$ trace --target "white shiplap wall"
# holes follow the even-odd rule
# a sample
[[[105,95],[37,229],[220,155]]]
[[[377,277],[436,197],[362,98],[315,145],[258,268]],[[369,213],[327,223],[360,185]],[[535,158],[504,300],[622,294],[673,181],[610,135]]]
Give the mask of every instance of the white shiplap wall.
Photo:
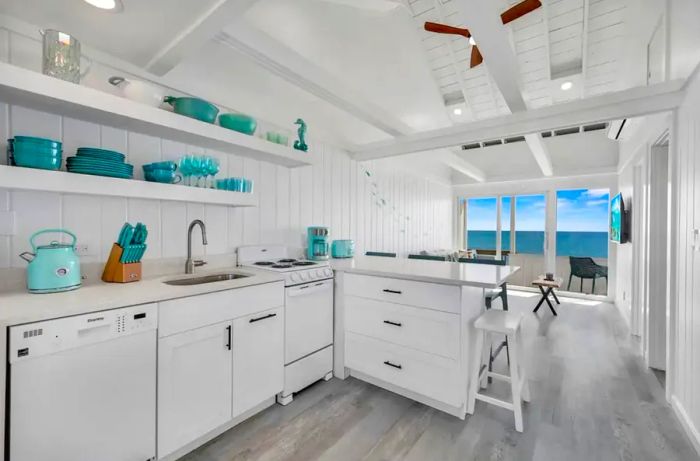
[[[7,191],[0,188],[0,210],[14,211],[16,219],[14,236],[0,236],[0,267],[24,267],[25,263],[16,255],[28,249],[28,237],[36,230],[52,227],[65,227],[77,233],[81,243],[89,246],[84,262],[104,262],[124,220],[144,222],[149,228],[149,249],[146,258],[184,258],[186,247],[186,226],[193,219],[202,218],[207,224],[209,246],[204,250],[195,238],[195,254],[227,254],[241,244],[282,243],[297,247],[303,247],[306,227],[310,225],[330,225],[332,239],[351,238],[356,240],[358,253],[366,249],[405,252],[423,249],[447,248],[451,246],[451,188],[398,170],[390,162],[358,164],[343,151],[328,145],[316,144],[310,154],[314,159],[314,166],[292,169],[141,134],[14,106],[0,105],[0,140],[20,133],[63,140],[67,157],[80,145],[99,146],[124,152],[134,165],[137,177],[142,177],[140,165],[154,161],[176,159],[187,152],[216,156],[221,162],[221,176],[244,176],[253,179],[258,206],[244,209],[202,204],[23,191]],[[366,169],[373,173],[370,178],[365,173]]]
[[[700,366],[700,282],[700,252],[696,248],[700,243],[694,234],[700,227],[700,76],[696,73],[688,88],[686,99],[675,118],[675,157],[673,168],[674,193],[677,205],[672,216],[675,232],[671,237],[675,260],[672,275],[671,301],[675,308],[671,310],[670,325],[671,345],[669,358],[673,365],[673,374],[667,378],[670,388],[672,405],[699,452],[700,448]]]
[[[305,228],[310,225],[326,225],[331,227],[331,238],[355,238],[358,253],[367,249],[393,251],[401,253],[423,249],[446,248],[451,247],[451,188],[402,169],[403,160],[394,160],[362,165],[354,161],[341,149],[309,139],[314,166],[290,169],[263,162],[115,128],[3,104],[0,98],[0,164],[5,162],[5,139],[21,134],[59,139],[64,142],[64,157],[71,156],[78,146],[99,146],[124,152],[135,167],[136,178],[142,178],[141,164],[161,160],[175,160],[185,153],[206,154],[218,157],[222,166],[220,176],[244,176],[254,180],[258,207],[242,209],[202,204],[5,190],[0,186],[0,211],[15,211],[15,235],[0,235],[0,268],[25,267],[26,263],[16,255],[28,249],[28,237],[36,230],[51,227],[66,227],[76,232],[81,242],[89,247],[84,262],[104,262],[124,220],[145,222],[150,229],[148,259],[184,258],[186,250],[186,226],[192,219],[201,218],[208,224],[209,244],[206,250],[195,240],[195,254],[231,254],[239,244],[282,243],[297,247],[304,246]],[[39,68],[41,50],[39,41],[0,28],[0,60],[35,70]],[[97,75],[115,72],[94,62],[92,71]],[[365,169],[375,173],[371,181],[364,173]],[[384,198],[387,205],[377,206],[378,197]],[[405,220],[401,225],[396,221],[399,215]]]

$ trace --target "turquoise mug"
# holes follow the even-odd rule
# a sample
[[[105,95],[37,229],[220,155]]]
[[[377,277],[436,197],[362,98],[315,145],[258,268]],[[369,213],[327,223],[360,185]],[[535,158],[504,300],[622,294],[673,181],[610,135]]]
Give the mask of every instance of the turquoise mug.
[[[233,191],[239,192],[242,191],[242,186],[241,179],[239,178],[233,177],[235,178],[229,178],[228,181],[228,190]]]

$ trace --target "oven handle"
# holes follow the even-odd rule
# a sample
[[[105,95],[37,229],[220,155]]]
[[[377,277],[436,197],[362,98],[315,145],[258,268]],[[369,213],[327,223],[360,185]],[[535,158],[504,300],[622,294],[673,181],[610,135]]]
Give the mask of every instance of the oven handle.
[[[286,295],[290,297],[295,297],[308,295],[329,289],[332,289],[333,284],[332,281],[324,281],[322,282],[314,282],[300,286],[296,287],[288,288]]]

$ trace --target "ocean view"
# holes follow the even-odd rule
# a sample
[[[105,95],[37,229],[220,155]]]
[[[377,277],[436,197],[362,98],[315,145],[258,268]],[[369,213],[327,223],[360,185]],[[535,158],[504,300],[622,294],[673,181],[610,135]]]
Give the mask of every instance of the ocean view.
[[[558,231],[556,235],[557,247],[556,256],[565,256],[607,258],[608,254],[608,232],[572,232]],[[542,254],[544,246],[544,231],[516,231],[516,252],[524,254]],[[487,231],[476,230],[467,232],[468,244],[469,249],[496,249],[496,231]],[[510,231],[502,231],[502,250],[510,250]]]

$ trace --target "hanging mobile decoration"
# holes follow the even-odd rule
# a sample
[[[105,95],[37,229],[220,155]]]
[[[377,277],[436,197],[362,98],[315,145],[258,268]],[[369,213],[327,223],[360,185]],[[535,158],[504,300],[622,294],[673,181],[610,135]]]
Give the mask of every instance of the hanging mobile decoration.
[[[377,182],[373,180],[371,172],[362,164],[362,169],[365,176],[365,180],[370,182],[372,189],[370,192],[373,198],[374,205],[386,212],[389,207],[390,201],[382,196],[379,190],[379,186]],[[393,204],[390,206],[394,221],[401,226],[400,231],[402,233],[406,233],[405,224],[410,221],[410,216],[403,216],[403,214],[397,211],[397,207]]]

